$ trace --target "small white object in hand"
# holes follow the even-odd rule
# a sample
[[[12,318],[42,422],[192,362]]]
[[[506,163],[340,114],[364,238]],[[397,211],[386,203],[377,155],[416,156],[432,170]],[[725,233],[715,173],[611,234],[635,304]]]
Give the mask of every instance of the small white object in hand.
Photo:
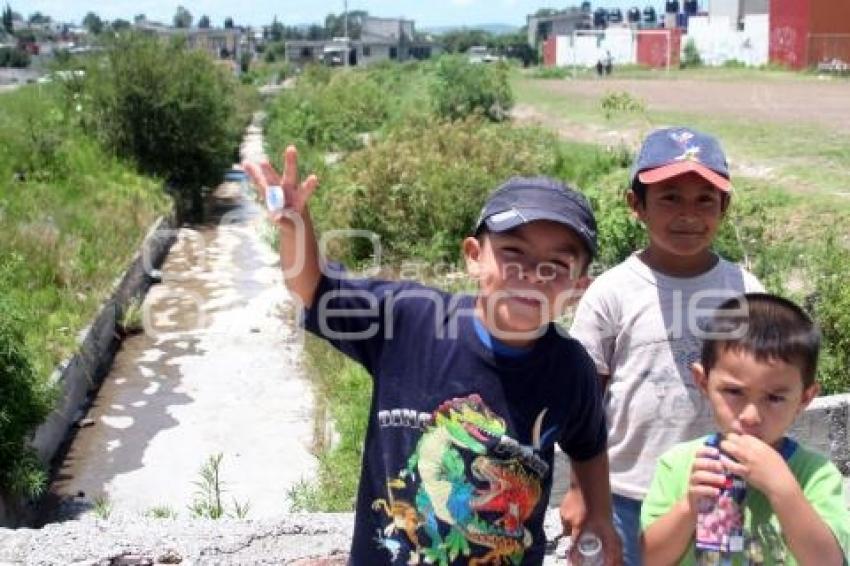
[[[285,205],[285,197],[281,186],[277,185],[272,185],[267,188],[266,195],[266,206],[270,212],[277,212],[283,209]]]

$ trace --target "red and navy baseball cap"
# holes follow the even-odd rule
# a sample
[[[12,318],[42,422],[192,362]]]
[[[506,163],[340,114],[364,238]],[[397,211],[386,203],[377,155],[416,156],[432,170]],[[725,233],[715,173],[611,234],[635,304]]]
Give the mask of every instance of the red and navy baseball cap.
[[[597,227],[594,215],[588,201],[581,193],[559,181],[548,177],[513,177],[500,186],[490,194],[475,224],[473,233],[478,233],[484,226],[488,231],[498,233],[508,231],[530,222],[540,220],[547,220],[560,223],[572,229],[586,245],[591,258],[595,256],[597,249]]]
[[[718,141],[710,135],[685,127],[672,127],[653,131],[645,139],[632,169],[630,186],[634,188],[637,181],[646,184],[658,183],[688,173],[696,173],[722,192],[730,192],[732,188],[726,157]]]

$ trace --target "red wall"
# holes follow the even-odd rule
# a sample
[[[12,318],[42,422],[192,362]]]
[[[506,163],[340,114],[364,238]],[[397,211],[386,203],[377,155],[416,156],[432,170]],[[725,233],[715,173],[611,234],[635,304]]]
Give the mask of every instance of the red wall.
[[[554,67],[556,64],[556,37],[552,36],[546,40],[543,44],[543,65],[549,67]]]
[[[808,64],[808,58],[807,47],[810,28],[810,0],[771,0],[769,22],[770,29],[769,42],[769,60],[773,63],[779,63],[796,69],[805,68]],[[825,0],[830,3],[836,0]]]
[[[669,51],[669,60],[671,68],[678,68],[680,60],[681,34],[681,29],[671,29],[669,35],[665,33],[637,33],[637,64],[657,68],[666,68],[668,60],[668,49]]]
[[[850,0],[810,0],[810,31],[812,35],[808,38],[807,47],[807,56],[808,64],[813,66],[822,61],[837,59],[850,63]]]

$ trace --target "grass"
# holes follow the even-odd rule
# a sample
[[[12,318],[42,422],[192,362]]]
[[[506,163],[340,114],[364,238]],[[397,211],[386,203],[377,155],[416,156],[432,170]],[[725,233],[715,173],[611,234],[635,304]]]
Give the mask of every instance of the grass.
[[[337,445],[319,449],[319,474],[318,481],[303,480],[294,486],[287,495],[292,511],[350,511],[354,509],[354,499],[361,466],[364,439],[371,397],[371,379],[363,368],[333,349],[330,345],[312,336],[307,336],[305,359],[308,363],[308,374],[320,397],[325,400],[334,425],[340,436]]]
[[[632,64],[626,65],[615,65],[611,77],[615,79],[626,79],[655,80],[661,78],[676,80],[686,80],[743,81],[756,79],[774,81],[800,82],[818,80],[815,73],[803,73],[795,72],[779,67],[768,66],[755,68],[751,67],[738,67],[734,66],[724,67],[703,66],[683,69],[673,68],[669,70],[663,69],[656,69]],[[566,77],[596,79],[596,69],[589,67],[561,67],[566,73]],[[541,74],[541,67],[526,69],[523,74],[532,75]],[[549,71],[542,71],[549,78],[553,78],[561,73]]]
[[[68,112],[59,105],[50,88],[26,87],[0,96],[0,272],[0,290],[23,318],[27,346],[38,374],[47,376],[56,365],[76,349],[78,332],[90,321],[101,303],[109,294],[115,279],[126,267],[155,218],[169,210],[169,203],[156,180],[136,175],[130,166],[103,152],[96,143],[69,124]]]
[[[602,105],[602,101],[592,97],[550,91],[549,81],[535,80],[515,75],[513,83],[517,103],[529,105],[567,127],[574,125],[632,132],[637,140],[649,130],[669,124],[686,124],[712,133],[721,139],[733,165],[740,164],[750,171],[756,166],[769,168],[765,179],[778,188],[791,193],[827,195],[850,188],[850,169],[846,165],[850,160],[850,136],[818,126],[795,123],[783,124],[753,120],[743,121],[732,117],[695,111],[687,112],[650,109],[646,112],[611,112]],[[840,208],[846,204],[850,209],[850,199],[832,201]],[[738,69],[722,69],[717,71],[723,76]],[[765,70],[764,76],[769,77],[774,73]],[[683,76],[690,73],[682,70]]]

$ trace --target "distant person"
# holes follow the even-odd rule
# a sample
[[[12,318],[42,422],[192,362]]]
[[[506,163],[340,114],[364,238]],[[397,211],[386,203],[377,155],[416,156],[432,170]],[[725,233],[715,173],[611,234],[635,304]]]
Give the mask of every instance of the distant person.
[[[601,77],[602,76],[606,76],[611,74],[613,69],[613,58],[609,50],[606,50],[603,54],[601,50],[596,64],[597,75]]]
[[[612,524],[604,412],[599,381],[586,351],[552,322],[575,292],[586,285],[586,270],[596,250],[596,223],[585,197],[551,178],[511,178],[489,196],[470,235],[461,242],[468,274],[479,282],[477,295],[453,295],[412,282],[350,278],[338,264],[322,265],[307,203],[318,182],[315,175],[298,184],[296,149],[287,148],[282,178],[267,164],[245,164],[255,183],[264,191],[281,184],[287,207],[272,217],[280,233],[280,258],[287,286],[306,308],[304,326],[362,365],[373,377],[373,391],[358,493],[350,565],[359,566],[426,564],[506,564],[541,565],[545,549],[543,521],[551,488],[555,442],[570,456],[588,507],[586,526],[601,538],[608,565],[621,564],[619,540]]]
[[[720,257],[711,248],[733,194],[725,155],[716,139],[690,128],[676,127],[653,131],[644,140],[633,167],[627,199],[632,214],[646,226],[649,244],[594,280],[577,306],[570,333],[584,345],[593,360],[605,389],[615,526],[623,540],[626,565],[640,565],[639,524],[641,502],[646,495],[657,459],[674,444],[706,434],[713,428],[709,407],[703,403],[691,375],[690,364],[699,360],[699,328],[712,310],[729,297],[764,289],[754,276],[741,267]],[[561,508],[565,529],[582,523],[583,509],[580,490],[568,490]]]
[[[655,565],[675,564],[696,565],[699,559],[697,552],[706,553],[705,559],[726,558],[728,563],[778,565],[813,564],[831,566],[847,564],[850,557],[850,514],[846,507],[842,475],[833,463],[784,435],[817,393],[816,370],[820,341],[819,331],[803,310],[790,301],[769,294],[749,294],[722,304],[711,320],[702,349],[701,362],[693,366],[694,381],[712,405],[717,433],[677,445],[661,456],[641,510],[645,563]],[[715,528],[734,527],[741,551],[721,554],[713,548],[695,549],[698,509],[710,509],[731,475],[744,480],[742,503],[730,513],[724,505],[717,514],[722,523],[698,535],[711,542]],[[716,518],[708,513],[705,523]]]

